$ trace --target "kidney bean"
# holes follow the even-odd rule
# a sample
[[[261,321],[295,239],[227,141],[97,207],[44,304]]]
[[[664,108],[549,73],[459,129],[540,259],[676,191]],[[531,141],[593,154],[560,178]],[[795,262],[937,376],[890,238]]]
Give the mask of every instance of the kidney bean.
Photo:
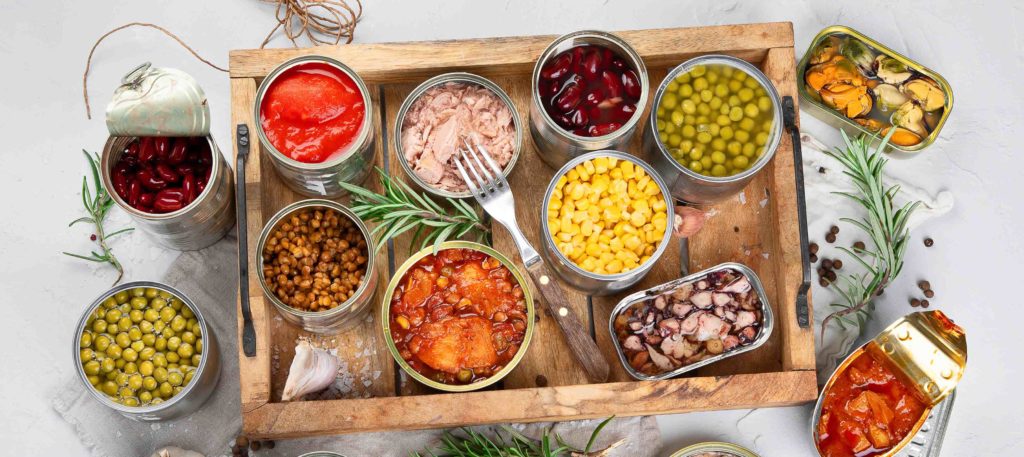
[[[586,93],[582,101],[583,106],[590,107],[596,106],[602,101],[606,98],[603,90],[599,88],[596,88]]]
[[[627,103],[624,103],[612,109],[612,117],[615,121],[623,124],[629,120],[635,113],[636,109],[635,105]]]
[[[128,203],[130,206],[137,207],[141,195],[143,191],[142,186],[138,179],[132,179],[128,186]]]
[[[207,180],[203,179],[197,180],[197,184],[198,194],[201,194],[205,189],[207,184]]]
[[[622,85],[624,88],[627,95],[635,99],[639,99],[642,91],[639,80],[636,74],[633,70],[628,70],[622,74]]]
[[[152,190],[159,190],[167,186],[167,181],[162,177],[149,168],[141,168],[136,174],[136,179],[145,187]]]
[[[608,123],[598,124],[589,127],[588,132],[593,136],[601,136],[606,135],[615,131],[621,128],[622,124],[614,122],[610,122]]]
[[[153,159],[156,153],[154,139],[151,137],[143,137],[140,142],[138,157],[140,163],[144,163],[148,162]]]
[[[623,90],[623,86],[618,76],[610,71],[604,71],[601,75],[605,93],[611,98],[621,97]]]
[[[170,153],[167,158],[167,163],[174,165],[179,164],[185,160],[187,152],[187,147],[188,141],[184,138],[176,138]]]
[[[569,117],[570,123],[571,121],[570,127],[584,127],[588,125],[589,121],[589,115],[582,109],[577,109],[570,112]]]
[[[189,174],[195,174],[197,167],[190,163],[184,163],[176,166],[176,171],[183,176]]]
[[[581,99],[581,88],[577,85],[573,84],[564,88],[555,101],[555,106],[563,112],[568,112],[577,106]]]
[[[126,171],[118,172],[115,170],[111,177],[111,178],[115,192],[124,200],[128,200],[128,176]]]
[[[139,205],[142,206],[150,207],[154,204],[155,200],[155,194],[151,192],[145,192],[140,195],[139,200]]]
[[[541,73],[542,78],[551,80],[558,79],[565,75],[569,70],[572,63],[572,56],[568,54],[561,54],[542,68]]]
[[[172,167],[164,163],[158,163],[155,167],[156,174],[162,178],[169,183],[176,183],[181,179],[181,175],[176,172]]]
[[[602,62],[602,52],[598,49],[593,49],[592,51],[585,54],[582,63],[582,71],[585,77],[592,78],[590,79],[596,78],[600,75],[603,67]]]
[[[157,137],[155,140],[155,144],[156,156],[158,160],[166,160],[169,154],[170,150],[170,138],[166,137]]]
[[[172,212],[181,209],[184,205],[184,194],[181,188],[165,188],[157,193],[152,208],[158,212]]]
[[[197,185],[197,181],[194,175],[190,174],[185,174],[182,179],[182,189],[186,197],[186,203],[193,201],[199,194]]]
[[[626,62],[622,59],[618,57],[614,57],[611,62],[611,67],[621,72],[628,70],[628,66]]]
[[[129,143],[124,152],[127,155],[131,156],[135,156],[137,157],[139,150],[139,146],[138,142],[134,141],[131,143]]]

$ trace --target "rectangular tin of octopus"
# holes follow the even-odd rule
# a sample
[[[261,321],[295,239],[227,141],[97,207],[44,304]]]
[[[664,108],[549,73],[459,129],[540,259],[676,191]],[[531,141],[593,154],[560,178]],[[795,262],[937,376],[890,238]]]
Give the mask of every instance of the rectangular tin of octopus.
[[[622,366],[634,378],[640,380],[661,380],[671,378],[730,357],[754,350],[764,344],[771,335],[774,325],[773,312],[759,277],[748,267],[740,263],[727,262],[701,271],[630,295],[622,299],[613,309],[609,319],[609,330]],[[653,363],[660,368],[666,366],[670,368],[657,373],[645,372],[642,365],[638,370],[627,352],[627,345],[639,344],[633,337],[637,338]],[[730,277],[729,284],[705,284],[701,289],[699,282]],[[698,344],[683,336],[695,323],[688,336],[698,335]],[[645,309],[642,317],[635,316],[636,309]],[[647,301],[651,302],[651,306],[633,307]],[[634,357],[641,357],[642,351],[635,351]],[[673,358],[664,354],[671,348]],[[710,337],[724,334],[720,340]],[[658,334],[647,333],[657,328]],[[730,349],[725,349],[724,344],[731,344]],[[632,308],[634,315],[627,316]],[[662,319],[656,319],[660,312]]]

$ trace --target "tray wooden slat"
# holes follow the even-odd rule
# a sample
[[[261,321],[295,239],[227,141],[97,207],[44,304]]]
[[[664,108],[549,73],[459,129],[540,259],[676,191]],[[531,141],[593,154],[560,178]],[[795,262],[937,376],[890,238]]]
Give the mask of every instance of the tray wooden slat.
[[[752,267],[761,276],[777,318],[775,333],[762,348],[703,368],[683,378],[656,382],[636,382],[620,367],[607,326],[610,311],[622,296],[588,297],[569,288],[570,304],[591,331],[612,367],[610,383],[588,384],[582,368],[576,364],[558,328],[539,302],[536,332],[523,360],[501,383],[479,392],[456,394],[440,393],[414,382],[397,369],[384,344],[377,307],[364,323],[337,335],[313,336],[285,323],[262,294],[255,273],[250,278],[251,301],[257,333],[257,356],[250,359],[239,353],[244,432],[252,438],[281,438],[370,431],[431,428],[488,423],[578,419],[618,415],[660,414],[701,410],[790,405],[812,400],[816,394],[812,331],[797,328],[793,305],[800,274],[792,148],[786,136],[772,163],[744,191],[744,199],[735,198],[709,208],[714,214],[702,232],[690,240],[689,270],[694,271],[725,261],[739,261]],[[395,117],[407,94],[425,78],[449,71],[468,70],[491,78],[508,92],[526,124],[529,115],[530,75],[535,60],[552,36],[434,42],[355,45],[299,50],[248,50],[231,52],[233,122],[253,125],[252,110],[256,89],[263,76],[283,61],[301,54],[323,53],[348,63],[366,79],[378,112],[373,124],[378,136],[376,164],[392,176],[410,183],[395,155]],[[621,32],[645,58],[652,85],[658,84],[670,68],[692,56],[714,52],[736,55],[760,66],[783,95],[796,95],[792,27],[788,22],[696,28]],[[309,337],[318,345],[336,349],[344,364],[341,386],[306,401],[284,403],[280,398],[297,338]],[[254,248],[264,222],[284,206],[301,198],[281,183],[254,134],[246,172],[250,270],[259,269],[260,259]],[[517,218],[528,239],[540,248],[539,201],[554,171],[539,159],[528,130],[524,128],[524,149],[510,180],[517,197]],[[408,258],[410,233],[393,239],[377,259],[381,279],[377,294],[378,306],[392,272]],[[683,260],[676,239],[635,291],[679,277]],[[494,223],[494,246],[521,265],[516,247],[504,229]],[[639,134],[627,151],[642,157]],[[376,176],[362,185],[378,190]]]

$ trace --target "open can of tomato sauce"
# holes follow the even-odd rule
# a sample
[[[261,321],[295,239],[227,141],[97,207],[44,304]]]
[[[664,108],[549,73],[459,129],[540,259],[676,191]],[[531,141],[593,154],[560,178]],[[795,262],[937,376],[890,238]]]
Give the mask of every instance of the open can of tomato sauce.
[[[823,457],[891,457],[907,446],[926,421],[932,409],[952,393],[964,372],[967,356],[966,334],[941,311],[928,311],[908,314],[891,325],[870,341],[856,350],[841,363],[826,384],[816,404],[811,423],[811,432],[816,451]]]
[[[642,148],[668,184],[674,198],[696,205],[713,204],[739,192],[771,161],[781,140],[783,130],[781,100],[774,86],[764,73],[746,61],[727,55],[705,55],[688,60],[670,71],[655,92],[653,108],[643,137]]]
[[[336,198],[346,193],[339,183],[359,184],[366,179],[373,167],[374,151],[373,105],[368,89],[360,76],[342,62],[325,56],[311,55],[294,58],[283,63],[264,78],[257,92],[254,107],[257,133],[279,175],[288,186],[300,194],[312,197]]]
[[[324,334],[335,333],[358,322],[372,306],[378,280],[373,242],[369,231],[360,218],[348,208],[332,200],[310,199],[296,202],[283,208],[266,223],[257,242],[258,275],[265,297],[273,303],[284,320],[309,332]]]
[[[730,443],[720,442],[705,442],[689,446],[673,453],[670,457],[760,457],[748,449],[741,446]]]
[[[591,151],[610,149],[623,150],[639,127],[649,94],[648,73],[641,56],[621,37],[604,31],[585,30],[569,33],[554,40],[537,59],[532,75],[532,89],[530,109],[530,131],[541,159],[551,167],[557,168],[574,158]]]
[[[389,284],[381,306],[381,317],[386,344],[396,362],[408,376],[429,387],[446,392],[465,392],[478,390],[498,382],[515,368],[524,356],[532,338],[535,325],[535,310],[532,295],[523,275],[512,261],[493,248],[469,241],[448,241],[436,246],[427,247],[414,254],[399,267]]]
[[[180,70],[154,67],[148,62],[134,69],[125,76],[107,108],[106,121],[110,136],[106,142],[100,162],[100,171],[104,185],[115,202],[148,234],[160,245],[174,250],[195,250],[207,247],[223,237],[235,224],[233,176],[230,167],[210,134],[210,110],[204,91],[192,77]]]
[[[803,84],[798,84],[803,105],[811,114],[836,128],[884,137],[892,128],[896,129],[889,141],[890,148],[907,153],[918,152],[934,142],[953,109],[953,91],[948,82],[936,72],[849,27],[836,25],[823,29],[814,39],[797,66],[797,74]]]

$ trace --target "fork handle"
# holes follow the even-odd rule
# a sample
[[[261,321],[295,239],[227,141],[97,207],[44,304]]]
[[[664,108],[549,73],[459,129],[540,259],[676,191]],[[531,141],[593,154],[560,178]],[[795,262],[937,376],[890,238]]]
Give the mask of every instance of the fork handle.
[[[589,380],[594,383],[606,382],[609,375],[609,365],[595,342],[585,330],[582,323],[568,304],[568,300],[563,290],[556,282],[553,273],[541,258],[526,267],[541,295],[550,313],[558,323],[577,361],[583,366]]]

